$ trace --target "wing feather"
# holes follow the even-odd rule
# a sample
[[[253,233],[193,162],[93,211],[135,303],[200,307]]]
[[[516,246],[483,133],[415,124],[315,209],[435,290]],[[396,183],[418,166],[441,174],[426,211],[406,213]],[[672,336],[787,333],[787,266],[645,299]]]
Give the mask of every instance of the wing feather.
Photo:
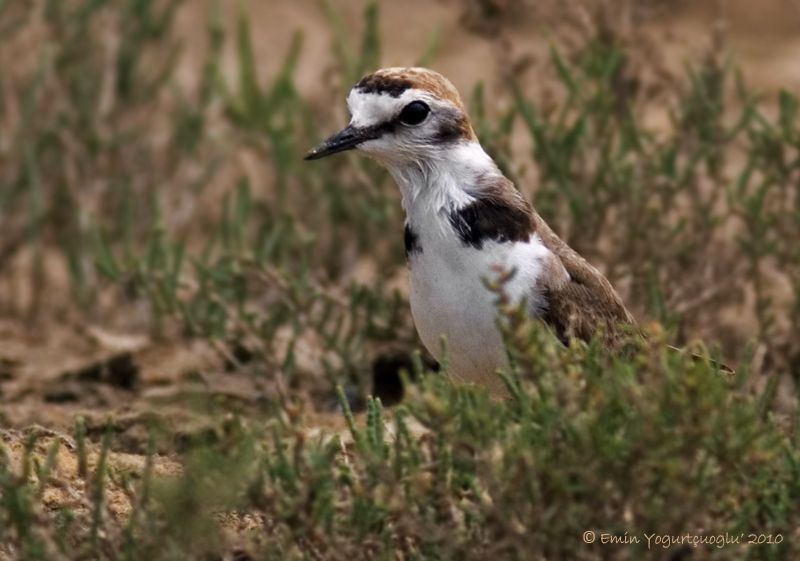
[[[620,344],[623,334],[630,332],[630,326],[635,325],[634,319],[609,281],[594,267],[573,250],[551,230],[541,217],[534,212],[535,230],[552,254],[552,262],[547,264],[539,289],[542,293],[543,309],[540,317],[566,345],[572,337],[587,341],[601,330],[606,344],[613,347]]]
[[[605,277],[556,235],[507,178],[494,174],[488,174],[479,180],[480,187],[479,194],[480,205],[475,206],[475,212],[480,212],[485,219],[482,223],[479,216],[464,221],[469,225],[474,222],[475,226],[469,229],[469,234],[479,233],[490,234],[496,231],[503,233],[503,239],[519,239],[523,233],[526,238],[533,235],[538,236],[551,253],[550,261],[545,264],[542,277],[535,289],[536,315],[552,328],[558,337],[566,344],[574,337],[589,341],[599,331],[603,331],[605,342],[610,346],[616,347],[624,340],[623,335],[630,332],[635,321],[610,283]],[[463,237],[465,242],[472,241],[471,237]],[[485,223],[484,228],[477,228]]]

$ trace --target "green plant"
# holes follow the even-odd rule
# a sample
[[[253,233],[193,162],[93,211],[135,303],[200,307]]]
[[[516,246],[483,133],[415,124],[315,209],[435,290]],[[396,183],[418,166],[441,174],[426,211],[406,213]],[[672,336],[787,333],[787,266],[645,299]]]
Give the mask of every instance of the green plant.
[[[351,157],[305,165],[302,151],[342,121],[341,107],[315,107],[297,85],[296,74],[303,60],[303,33],[295,33],[274,76],[261,76],[248,13],[240,6],[229,28],[225,3],[211,3],[205,33],[209,47],[193,87],[174,75],[183,62],[175,27],[179,2],[83,0],[0,2],[0,114],[0,312],[4,318],[39,324],[113,325],[179,348],[201,340],[221,354],[230,380],[256,379],[277,386],[253,415],[220,401],[198,411],[207,424],[188,439],[167,415],[170,407],[192,408],[181,395],[149,401],[142,456],[120,453],[118,409],[100,409],[101,422],[78,418],[72,436],[40,428],[0,431],[0,556],[24,559],[177,559],[237,556],[262,559],[635,559],[682,556],[680,546],[654,551],[644,534],[767,535],[772,543],[698,548],[698,558],[795,559],[799,551],[800,460],[795,395],[789,392],[800,354],[800,249],[798,100],[790,91],[764,98],[751,94],[730,60],[718,53],[686,68],[653,99],[639,81],[635,49],[607,28],[572,46],[553,44],[548,65],[557,101],[527,93],[519,82],[503,94],[509,103],[499,114],[479,83],[469,101],[476,132],[500,165],[525,189],[526,166],[512,164],[511,148],[519,134],[532,142],[536,207],[576,248],[604,267],[635,308],[650,338],[636,342],[623,356],[609,356],[598,343],[564,345],[502,300],[502,283],[495,284],[512,368],[502,374],[512,399],[494,403],[478,388],[452,386],[443,374],[423,367],[405,299],[394,287],[402,276],[401,215],[394,188],[384,172],[364,158]],[[367,2],[363,35],[353,38],[332,2],[320,4],[333,36],[334,67],[322,85],[341,94],[366,71],[381,64],[380,4]],[[362,416],[351,396],[370,394],[375,358],[387,349],[411,356],[412,371],[403,374],[407,399],[393,410],[369,396]],[[673,352],[668,344],[701,337],[720,344],[727,357],[768,356],[763,362],[741,362],[734,377],[723,376],[715,365]],[[344,432],[312,425],[332,401],[344,417]],[[725,335],[722,311],[757,327]],[[586,530],[638,543],[584,544]],[[436,34],[419,55],[427,62],[446,38]],[[31,50],[21,39],[39,29],[46,37]],[[58,296],[63,284],[52,262],[68,271],[67,298]],[[647,117],[659,109],[665,117],[657,127]],[[226,69],[226,44],[231,43],[234,65]],[[147,392],[134,388],[124,399],[137,400]],[[0,354],[0,384],[9,374]],[[204,384],[202,370],[185,375]]]

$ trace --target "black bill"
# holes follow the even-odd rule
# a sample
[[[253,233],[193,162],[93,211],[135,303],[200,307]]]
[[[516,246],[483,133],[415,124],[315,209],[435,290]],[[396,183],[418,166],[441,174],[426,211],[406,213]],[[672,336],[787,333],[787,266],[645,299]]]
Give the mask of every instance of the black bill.
[[[337,153],[353,149],[357,147],[360,143],[378,138],[374,127],[358,128],[350,125],[327,139],[313,149],[305,156],[304,160],[316,160]]]

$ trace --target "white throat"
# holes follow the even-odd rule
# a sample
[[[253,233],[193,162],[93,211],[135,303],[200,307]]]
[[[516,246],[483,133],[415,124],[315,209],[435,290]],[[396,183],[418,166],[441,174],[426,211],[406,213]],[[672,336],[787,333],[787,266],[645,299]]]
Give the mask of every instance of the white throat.
[[[450,375],[456,380],[479,381],[502,396],[505,387],[494,370],[507,366],[507,355],[497,324],[496,295],[487,289],[484,281],[497,278],[498,270],[515,271],[513,277],[504,284],[504,291],[514,304],[525,300],[533,311],[540,309],[543,301],[536,287],[549,253],[536,234],[527,240],[505,241],[487,238],[478,246],[466,241],[453,219],[456,211],[480,198],[481,192],[498,185],[497,177],[503,177],[500,171],[478,142],[463,142],[443,149],[434,156],[413,164],[384,163],[399,185],[407,218],[405,233],[409,268],[411,310],[420,338],[434,357],[441,359],[443,335],[447,342]]]
[[[429,158],[410,162],[384,160],[383,162],[398,185],[402,195],[402,204],[410,220],[416,215],[431,213],[435,214],[460,208],[474,200],[480,189],[481,180],[501,173],[494,162],[477,141],[459,143],[434,151]]]

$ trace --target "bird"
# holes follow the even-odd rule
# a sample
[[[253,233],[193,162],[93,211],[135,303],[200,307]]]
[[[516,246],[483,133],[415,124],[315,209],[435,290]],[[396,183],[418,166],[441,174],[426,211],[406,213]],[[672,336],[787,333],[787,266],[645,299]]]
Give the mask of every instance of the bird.
[[[304,159],[315,160],[354,149],[383,164],[399,187],[405,213],[404,240],[409,276],[409,301],[414,324],[423,344],[437,361],[447,354],[448,375],[456,382],[485,386],[492,395],[504,396],[507,388],[496,372],[508,366],[508,357],[498,323],[497,296],[488,289],[486,281],[499,271],[513,271],[502,290],[511,302],[525,306],[530,316],[543,322],[565,346],[575,339],[587,341],[597,336],[612,349],[637,323],[608,279],[567,244],[547,224],[482,147],[457,88],[442,74],[422,67],[388,67],[369,73],[353,86],[346,99],[351,118],[347,126],[312,149]]]

